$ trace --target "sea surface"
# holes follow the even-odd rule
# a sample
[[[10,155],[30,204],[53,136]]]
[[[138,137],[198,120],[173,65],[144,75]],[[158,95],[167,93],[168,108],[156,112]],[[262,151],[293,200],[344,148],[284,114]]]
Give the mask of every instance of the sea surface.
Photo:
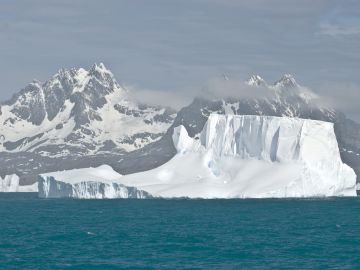
[[[19,194],[1,193],[0,198],[0,269],[360,269],[360,198],[305,199],[263,200],[71,200],[39,199],[36,194]]]

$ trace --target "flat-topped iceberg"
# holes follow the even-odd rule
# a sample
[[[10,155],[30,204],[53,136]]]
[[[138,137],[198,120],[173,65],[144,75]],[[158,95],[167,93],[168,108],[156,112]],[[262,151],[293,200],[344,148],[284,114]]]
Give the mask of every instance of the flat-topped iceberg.
[[[99,198],[88,186],[91,183],[114,185],[115,183],[124,187],[136,188],[136,192],[143,192],[153,197],[172,198],[186,197],[191,198],[263,198],[345,196],[356,196],[356,176],[353,170],[342,162],[332,123],[327,122],[296,118],[246,115],[242,116],[213,114],[209,118],[207,123],[201,133],[194,138],[189,137],[186,130],[182,125],[174,129],[173,141],[178,153],[167,163],[155,169],[125,176],[115,175],[111,178],[106,175],[101,179],[87,177],[90,172],[96,172],[100,168],[83,169],[74,176],[74,171],[53,173],[40,176],[39,189],[40,195],[44,197],[68,197],[68,190],[72,190],[71,197],[84,198]],[[105,198],[128,198],[121,192],[109,192]],[[80,174],[84,184],[76,187],[77,192],[74,192],[74,179],[78,179]],[[47,180],[55,184],[45,184]]]
[[[146,192],[133,187],[128,187],[122,184],[118,180],[122,176],[116,172],[108,165],[103,165],[95,168],[78,169],[41,174],[38,178],[39,192],[39,197],[48,198],[61,198],[66,197],[70,198],[91,199],[124,198],[146,198],[151,196]]]
[[[3,178],[0,177],[0,192],[37,192],[38,190],[38,185],[39,184],[35,183],[31,185],[20,185],[20,180],[18,175],[14,174],[10,175],[7,175]]]

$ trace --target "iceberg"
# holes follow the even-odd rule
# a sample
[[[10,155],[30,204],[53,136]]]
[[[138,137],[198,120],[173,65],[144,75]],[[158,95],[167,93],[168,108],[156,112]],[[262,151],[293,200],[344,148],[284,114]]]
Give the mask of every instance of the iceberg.
[[[146,192],[133,187],[129,187],[122,184],[117,180],[122,176],[113,170],[109,165],[103,165],[95,168],[77,169],[42,174],[38,176],[39,197],[44,198],[68,198],[91,199],[131,198],[147,198],[152,196]]]
[[[14,174],[10,175],[7,175],[3,178],[0,177],[0,192],[37,192],[38,190],[38,185],[39,184],[35,183],[31,185],[20,185],[20,180],[18,175]]]
[[[71,172],[50,173],[39,178],[39,193],[44,197],[67,197],[71,193],[73,198],[99,198],[104,197],[99,188],[89,187],[90,183],[99,186],[105,184],[112,186],[116,184],[124,190],[131,188],[137,193],[144,193],[148,196],[133,196],[144,198],[148,197],[171,198],[271,198],[304,197],[356,196],[356,176],[353,170],[342,162],[332,123],[306,119],[283,117],[246,115],[224,115],[212,114],[200,134],[193,138],[189,136],[185,128],[181,125],[174,129],[173,140],[177,153],[172,159],[160,167],[148,171],[122,176],[114,174],[110,177],[105,174],[102,179],[88,177],[93,172],[97,173],[98,168],[82,169],[79,174]],[[113,191],[107,193],[106,198],[128,198],[128,192],[117,192]],[[76,187],[77,193],[73,184],[81,177],[83,185]],[[106,166],[107,170],[112,171],[111,167]]]

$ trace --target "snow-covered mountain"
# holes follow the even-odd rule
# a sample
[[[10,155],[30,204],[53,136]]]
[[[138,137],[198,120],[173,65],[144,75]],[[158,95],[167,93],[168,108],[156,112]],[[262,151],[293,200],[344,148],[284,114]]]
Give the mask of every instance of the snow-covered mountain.
[[[38,173],[60,169],[83,167],[95,164],[101,164],[104,157],[116,161],[129,152],[139,149],[160,139],[166,132],[176,115],[176,111],[166,107],[152,106],[138,103],[131,98],[131,93],[117,82],[110,70],[101,63],[93,65],[88,71],[82,68],[62,69],[45,82],[34,81],[12,97],[9,101],[0,104],[0,176],[10,175],[15,173],[20,176],[22,183],[33,183]]]
[[[327,122],[287,117],[218,115],[211,114],[198,139],[189,137],[185,128],[181,126],[174,128],[173,141],[178,153],[169,161],[160,167],[148,171],[122,176],[114,174],[111,169],[105,166],[94,168],[51,173],[39,176],[39,195],[43,197],[104,198],[144,198],[151,197],[174,198],[184,197],[195,198],[244,198],[344,196],[356,196],[356,176],[353,170],[342,162],[332,123]]]
[[[112,73],[102,64],[96,64],[88,71],[81,68],[68,70],[62,69],[51,78],[45,82],[34,81],[17,94],[8,102],[0,106],[0,152],[13,152],[21,151],[36,152],[43,156],[88,155],[101,151],[114,150],[128,152],[142,147],[159,139],[166,131],[175,116],[175,112],[169,109],[138,104],[129,99],[128,91],[117,83]]]
[[[0,106],[0,176],[15,174],[19,175],[21,184],[33,184],[37,179],[37,175],[47,172],[99,166],[103,164],[108,164],[121,174],[127,174],[155,168],[171,159],[176,153],[172,140],[173,129],[182,124],[192,138],[198,136],[211,113],[245,115],[262,115],[295,117],[333,122],[343,161],[354,169],[359,176],[360,169],[360,124],[348,119],[340,112],[316,104],[320,99],[316,94],[298,84],[292,75],[286,74],[275,83],[268,83],[258,75],[251,76],[245,83],[250,87],[265,89],[269,94],[250,98],[211,98],[207,96],[198,97],[189,105],[181,109],[178,113],[168,108],[140,104],[132,100],[129,91],[117,83],[112,73],[102,64],[95,64],[89,71],[81,68],[68,70],[62,69],[51,78],[43,83],[35,81],[13,96],[13,98]]]

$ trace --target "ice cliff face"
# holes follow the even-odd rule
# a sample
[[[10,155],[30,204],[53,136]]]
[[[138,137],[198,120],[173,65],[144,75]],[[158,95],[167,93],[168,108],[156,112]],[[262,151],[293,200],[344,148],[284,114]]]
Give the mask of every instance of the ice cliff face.
[[[200,143],[205,149],[210,150],[218,157],[225,156],[231,156],[238,157],[242,159],[253,159],[262,160],[270,162],[287,162],[300,161],[310,163],[314,161],[320,162],[322,166],[330,168],[335,163],[340,166],[342,163],[340,157],[337,142],[333,130],[333,124],[326,122],[296,118],[277,117],[265,116],[242,116],[222,115],[212,114],[209,119],[200,135]],[[180,136],[186,137],[182,127]]]
[[[300,169],[294,171],[293,176],[284,179],[283,186],[276,190],[276,183],[271,187],[272,191],[265,191],[264,196],[271,194],[275,196],[285,197],[289,196],[294,197],[319,196],[356,195],[355,188],[356,175],[353,170],[342,162],[332,123],[294,118],[259,116],[229,116],[211,115],[200,136],[200,143],[214,158],[210,167],[219,172],[227,173],[221,165],[224,158],[233,157],[237,159],[258,161],[283,166],[283,171],[294,165]],[[242,172],[238,172],[236,178],[241,177]],[[258,195],[260,190],[254,190]]]
[[[0,177],[0,192],[37,192],[37,183],[30,185],[23,186],[19,185],[19,177],[15,174],[11,174],[13,175],[7,175],[3,178]]]
[[[240,116],[211,114],[198,139],[191,138],[183,126],[176,127],[173,134],[173,140],[177,153],[170,161],[159,167],[152,170],[119,177],[111,182],[127,187],[132,187],[142,191],[154,197],[173,198],[183,197],[196,198],[257,198],[282,197],[356,196],[356,190],[355,186],[356,178],[354,171],[342,162],[332,124],[326,122],[284,117],[256,116]],[[64,197],[63,193],[68,194],[68,189],[74,189],[74,185],[70,187],[65,184],[58,184],[54,186],[54,192],[44,192],[44,197]],[[72,193],[74,197],[82,198],[93,197],[92,190],[88,188],[88,183],[83,183],[78,192]],[[62,175],[49,174],[48,177],[56,179],[61,182]],[[114,197],[127,197],[119,192]],[[105,182],[95,181],[94,185],[98,186]],[[71,181],[62,181],[68,185]]]
[[[11,175],[7,175],[3,178],[0,177],[0,191],[3,192],[15,192],[18,190],[19,182],[19,177],[15,174]]]
[[[151,197],[148,193],[133,187],[129,187],[117,182],[121,175],[115,172],[110,166],[103,165],[96,168],[80,169],[51,173],[40,175],[38,179],[39,193],[39,197],[46,198],[67,198],[90,199],[100,199],[123,198],[138,198],[138,199]]]

